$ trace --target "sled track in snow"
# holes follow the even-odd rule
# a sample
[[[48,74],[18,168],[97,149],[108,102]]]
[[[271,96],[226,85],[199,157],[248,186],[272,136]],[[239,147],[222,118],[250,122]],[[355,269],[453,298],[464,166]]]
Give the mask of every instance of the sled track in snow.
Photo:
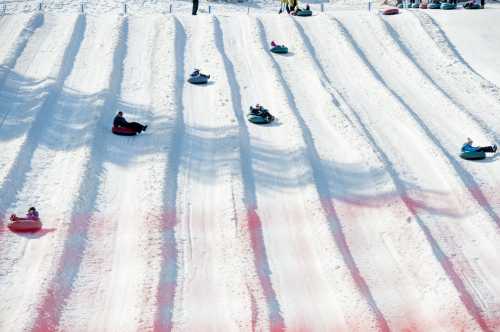
[[[231,89],[231,97],[234,114],[238,124],[239,130],[239,144],[241,171],[244,190],[244,195],[243,199],[247,210],[247,227],[250,234],[251,243],[256,271],[260,282],[260,286],[264,294],[269,312],[270,331],[280,331],[285,328],[285,324],[281,312],[280,306],[275,293],[270,276],[270,269],[264,241],[262,233],[262,222],[257,211],[257,203],[254,174],[252,166],[251,153],[251,145],[247,125],[243,113],[239,110],[244,108],[241,98],[241,89],[237,80],[233,64],[227,55],[225,50],[222,31],[219,20],[215,17],[214,21],[216,37],[216,45],[223,59],[229,82]],[[252,309],[252,331],[258,324],[258,315],[255,301],[255,297],[252,293],[253,304]]]
[[[486,199],[471,175],[457,163],[426,125],[401,97],[390,87],[379,73],[368,60],[363,52],[344,25],[337,19],[333,20],[340,28],[348,42],[354,49],[360,59],[373,75],[398,102],[402,104],[404,108],[411,116],[432,142],[442,153],[448,160],[464,183],[465,187],[469,190],[480,206],[482,206],[495,222],[499,223],[498,217],[489,205]],[[456,288],[460,295],[460,299],[469,313],[476,321],[483,331],[490,331],[481,313],[481,310],[476,303],[450,261],[444,253],[423,220],[418,215],[417,206],[413,200],[407,195],[403,195],[402,198],[408,208],[413,214],[418,224],[421,228],[430,244],[437,259]],[[403,187],[402,194],[406,191]],[[476,191],[470,188],[478,188]]]
[[[406,110],[434,144],[448,160],[464,183],[464,185],[470,192],[473,197],[477,200],[478,204],[484,208],[498,226],[500,226],[500,220],[491,207],[471,174],[461,167],[459,164],[444,147],[424,122],[398,94],[388,85],[384,79],[368,60],[366,56],[346,28],[338,19],[333,19],[339,27],[348,41],[365,65],[373,75],[397,101],[403,105]],[[450,261],[441,249],[422,219],[418,216],[416,206],[412,199],[407,194],[402,197],[418,223],[432,247],[437,259],[441,264],[446,273],[455,286],[465,307],[476,321],[483,331],[490,331],[490,330],[483,317],[480,309],[467,289]]]
[[[173,132],[171,138],[172,141],[178,143],[168,151],[168,164],[166,168],[165,181],[165,185],[163,193],[164,207],[165,214],[162,217],[161,222],[162,238],[161,255],[161,267],[159,281],[156,294],[157,304],[153,330],[156,332],[172,330],[173,322],[174,299],[177,286],[178,272],[178,245],[175,232],[175,227],[178,222],[176,208],[177,204],[178,176],[180,166],[182,150],[185,138],[185,130],[183,102],[184,70],[184,59],[186,52],[186,34],[181,24],[178,19],[174,16],[175,51],[176,49],[175,64],[176,68],[175,73],[175,104],[177,108],[177,113]]]
[[[107,132],[103,132],[104,122],[114,109],[123,75],[123,63],[126,53],[126,44],[128,29],[128,22],[126,17],[121,24],[121,29],[113,57],[113,68],[109,90],[104,92],[104,101],[100,115],[95,128],[90,157],[87,163],[78,197],[79,200],[73,210],[62,255],[59,261],[54,279],[50,281],[49,287],[38,308],[37,316],[34,323],[33,331],[43,332],[58,329],[59,320],[66,301],[69,297],[73,289],[73,285],[83,259],[88,239],[88,230],[91,222],[97,221],[89,219],[95,206],[100,182],[99,178],[103,167],[103,158],[102,151],[105,145]]]
[[[344,112],[348,118],[353,117],[358,128],[362,130],[364,134],[383,162],[396,187],[400,197],[411,213],[424,234],[432,249],[436,259],[439,262],[461,296],[463,304],[476,320],[482,329],[489,330],[479,310],[472,297],[468,292],[463,282],[454,269],[452,264],[443,252],[437,240],[435,239],[423,220],[419,216],[419,203],[413,200],[410,196],[404,182],[400,177],[389,157],[379,145],[368,128],[353,107],[349,105],[348,98],[344,96],[342,92],[336,90],[341,100],[346,102],[347,108]],[[343,30],[349,44],[351,44],[359,56],[360,49],[355,47],[356,45],[345,28]],[[305,33],[301,33],[306,45],[308,45],[310,50],[314,51],[314,48]],[[370,68],[373,75],[374,69],[366,59],[360,56],[361,61]],[[321,72],[325,73],[320,62],[316,61],[316,65],[321,68]],[[375,76],[380,82],[380,75]],[[298,30],[304,32],[300,26]]]
[[[313,176],[315,186],[322,204],[325,215],[328,219],[332,235],[338,247],[356,285],[365,298],[376,317],[378,326],[381,331],[388,331],[390,330],[386,320],[379,308],[367,284],[359,270],[349,247],[342,229],[342,225],[335,208],[332,203],[332,196],[327,184],[328,182],[324,174],[319,156],[314,143],[311,132],[300,113],[294,99],[292,92],[283,76],[282,71],[276,59],[269,54],[269,57],[274,64],[275,70],[288,99],[288,103],[293,112],[293,114],[298,123],[302,133],[302,137],[306,146],[306,156],[309,161]],[[268,40],[261,21],[257,20],[260,33],[262,45],[265,49]]]

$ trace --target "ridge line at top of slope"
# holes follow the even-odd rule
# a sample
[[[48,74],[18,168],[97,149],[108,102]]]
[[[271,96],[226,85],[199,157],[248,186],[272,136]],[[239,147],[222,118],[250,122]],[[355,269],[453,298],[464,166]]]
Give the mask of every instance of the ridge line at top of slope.
[[[498,134],[482,119],[470,112],[467,107],[453,97],[442,87],[440,83],[436,82],[424,67],[422,66],[403,41],[400,35],[385,18],[378,18],[383,22],[384,28],[397,46],[401,51],[413,64],[425,78],[448,99],[451,103],[455,105],[458,111],[464,114],[472,120],[477,123],[479,127],[483,129],[489,136],[493,136],[495,140],[499,140]]]
[[[71,293],[73,284],[76,279],[84,254],[87,239],[90,220],[88,218],[92,213],[96,202],[103,162],[102,152],[104,148],[106,137],[109,133],[101,128],[102,123],[107,119],[106,115],[112,111],[115,105],[123,74],[123,63],[127,51],[126,47],[128,30],[128,20],[125,16],[121,21],[120,29],[118,33],[113,56],[113,68],[109,77],[109,87],[106,93],[102,96],[104,100],[103,105],[99,107],[104,111],[99,113],[99,118],[94,121],[96,125],[91,145],[89,158],[86,163],[76,201],[72,209],[66,240],[56,268],[56,273],[49,283],[46,293],[37,307],[37,312],[33,327],[33,331],[43,332],[58,327],[60,318],[65,306],[66,301]]]
[[[451,41],[438,23],[428,14],[421,11],[409,11],[417,18],[423,29],[436,44],[443,54],[454,57],[460,63],[489,86],[493,90],[495,91],[495,97],[499,99],[499,88],[492,82],[484,77],[471,66],[463,57]]]
[[[385,89],[389,93],[389,97],[393,99],[400,104],[413,121],[418,125],[422,132],[442,154],[455,171],[472,197],[476,200],[478,204],[489,216],[492,221],[500,228],[500,218],[495,211],[491,204],[482,191],[470,172],[460,165],[456,159],[452,157],[451,153],[444,147],[439,138],[435,136],[427,125],[425,121],[420,118],[417,114],[394,89],[389,86],[389,85],[378,71],[368,60],[366,56],[362,50],[345,27],[342,22],[335,18],[330,19],[338,25],[346,40],[363,63],[374,77]]]
[[[326,179],[319,155],[314,143],[311,131],[300,114],[292,92],[283,76],[282,70],[275,58],[268,53],[268,57],[270,58],[282,87],[288,99],[288,103],[299,126],[306,149],[306,153],[313,175],[313,180],[322,205],[325,216],[329,222],[330,228],[335,241],[350,272],[355,284],[375,314],[379,328],[383,331],[389,331],[390,329],[386,320],[370,290],[368,285],[361,274],[347,243],[336,209],[331,200],[331,192],[327,185],[328,181]],[[256,19],[260,34],[262,46],[265,47],[266,43],[266,34],[261,21]]]
[[[416,218],[429,241],[435,253],[437,258],[458,292],[461,300],[468,312],[474,319],[483,331],[491,331],[485,321],[481,311],[476,302],[467,289],[464,283],[456,272],[451,261],[446,256],[433,237],[431,232],[420,218]],[[389,87],[385,81],[375,68],[370,64],[362,51],[343,24],[335,18],[330,18],[337,25],[346,40],[356,53],[360,59],[375,77],[391,94],[395,98],[399,101],[414,119],[424,132],[434,143],[438,148],[442,149],[444,154],[450,161],[453,166],[461,169],[457,162],[453,160],[447,151],[443,148],[420,118],[410,109],[398,94]],[[485,207],[482,205],[484,209],[495,217],[496,215],[490,206]],[[477,199],[478,192],[472,192],[474,198]],[[466,171],[462,169],[470,179],[470,174]],[[492,220],[496,223],[496,218]],[[498,221],[496,225],[500,226]],[[471,190],[468,186],[467,190]],[[470,180],[475,183],[473,179]]]

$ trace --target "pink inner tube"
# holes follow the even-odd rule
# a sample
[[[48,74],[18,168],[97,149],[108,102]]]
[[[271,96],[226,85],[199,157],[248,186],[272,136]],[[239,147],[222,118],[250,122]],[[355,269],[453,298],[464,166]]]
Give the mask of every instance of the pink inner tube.
[[[34,232],[38,231],[42,228],[42,224],[40,220],[29,220],[16,218],[15,220],[8,224],[8,228],[13,231],[16,232]]]
[[[382,14],[385,15],[394,15],[399,13],[399,9],[397,8],[390,8],[383,10]]]

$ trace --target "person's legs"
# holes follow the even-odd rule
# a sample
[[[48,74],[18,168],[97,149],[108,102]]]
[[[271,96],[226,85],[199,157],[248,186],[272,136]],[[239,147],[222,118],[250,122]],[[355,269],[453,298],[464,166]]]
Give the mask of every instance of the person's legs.
[[[484,146],[486,147],[481,147],[476,151],[488,152],[492,153],[496,151],[496,148],[492,146]]]
[[[146,127],[137,122],[130,122],[127,124],[127,128],[129,128],[139,133],[141,133],[145,128]]]
[[[199,0],[193,0],[192,15],[197,15],[197,12],[199,4]]]

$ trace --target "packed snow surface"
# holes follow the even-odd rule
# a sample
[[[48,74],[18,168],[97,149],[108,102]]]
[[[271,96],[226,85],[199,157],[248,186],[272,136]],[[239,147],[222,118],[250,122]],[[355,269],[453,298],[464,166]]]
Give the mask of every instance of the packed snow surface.
[[[328,11],[303,18],[275,14],[276,3],[262,3],[262,12],[245,14],[245,4],[220,14],[191,16],[184,2],[185,13],[148,10],[125,15],[115,1],[101,2],[107,13],[79,13],[78,4],[47,2],[44,12],[25,6],[0,17],[0,331],[500,331],[500,171],[497,154],[476,162],[459,159],[460,146],[469,136],[479,145],[500,144],[500,92],[498,7],[472,12],[462,10],[439,12],[412,10],[388,18],[366,10]],[[23,214],[31,206],[38,207],[44,228],[36,234],[14,234],[6,228],[11,213]],[[123,111],[128,120],[149,124],[147,131],[135,137],[114,136],[109,129],[116,111]],[[249,105],[262,104],[277,118],[272,124],[259,126],[245,120]],[[206,86],[196,86],[186,82],[194,67],[212,76]],[[272,39],[289,47],[289,54],[279,55],[268,52]]]

